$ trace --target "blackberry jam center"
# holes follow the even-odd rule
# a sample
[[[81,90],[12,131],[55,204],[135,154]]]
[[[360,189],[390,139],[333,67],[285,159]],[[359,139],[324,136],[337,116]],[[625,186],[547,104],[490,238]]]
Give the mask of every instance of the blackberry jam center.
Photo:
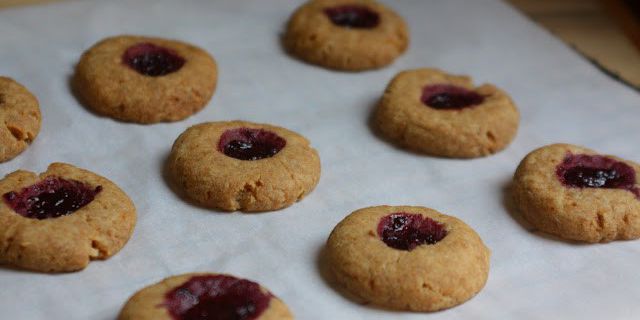
[[[378,234],[383,241],[388,246],[396,249],[410,251],[423,244],[434,244],[440,241],[446,237],[447,233],[444,225],[428,217],[424,217],[418,214],[402,213],[393,213],[380,219],[378,226]]]
[[[149,43],[139,43],[128,48],[123,55],[122,60],[124,64],[135,70],[139,73],[145,75],[155,77],[166,75],[180,70],[186,62],[186,60],[173,50]]]
[[[332,22],[335,25],[348,28],[365,29],[371,29],[377,26],[380,21],[380,17],[378,13],[364,6],[350,5],[345,5],[343,6],[332,7],[324,10],[325,13]]]
[[[208,275],[193,277],[181,285],[166,294],[164,305],[174,320],[246,320],[257,319],[269,306],[271,295],[262,291],[259,285],[254,282],[225,275]]]
[[[218,146],[218,150],[228,156],[241,160],[258,160],[271,157],[275,155],[283,149],[286,145],[286,140],[275,133],[264,129],[244,128],[228,129],[221,135]]]
[[[437,109],[445,109],[449,110],[460,109],[475,106],[483,103],[485,98],[481,95],[471,90],[458,86],[446,84],[439,84],[435,85],[424,86],[421,101],[428,106]]]
[[[636,186],[636,177],[635,170],[627,164],[608,157],[597,155],[575,154],[567,154],[563,161],[556,169],[556,174],[561,183],[568,187],[583,188],[598,188],[625,189],[633,192],[636,196],[640,197],[640,192]]]
[[[18,192],[8,192],[3,195],[4,201],[17,213],[25,217],[39,220],[59,217],[73,213],[93,201],[96,195],[102,190],[101,185],[93,188],[82,182],[74,180],[69,180],[58,177],[49,177]]]

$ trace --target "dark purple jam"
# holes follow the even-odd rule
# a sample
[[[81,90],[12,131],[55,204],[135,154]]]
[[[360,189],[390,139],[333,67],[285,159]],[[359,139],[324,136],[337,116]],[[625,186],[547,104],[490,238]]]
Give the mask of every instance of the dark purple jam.
[[[154,77],[166,75],[177,71],[182,68],[186,61],[186,60],[173,50],[149,43],[139,43],[128,48],[123,55],[122,59],[123,63],[127,65],[141,74]]]
[[[444,225],[428,217],[425,217],[419,214],[401,213],[395,213],[382,217],[378,225],[378,234],[381,238],[388,246],[396,249],[410,251],[423,244],[434,244],[446,237],[447,233]]]
[[[254,282],[225,275],[206,275],[193,277],[181,285],[166,294],[164,305],[174,320],[247,320],[256,319],[268,308],[272,294],[264,292],[258,284]]]
[[[286,140],[273,132],[262,129],[244,128],[228,129],[221,135],[218,146],[218,150],[230,157],[242,160],[257,160],[272,157],[282,150],[286,144]]]
[[[376,27],[380,21],[380,17],[378,13],[364,6],[352,5],[344,5],[342,6],[338,6],[325,9],[324,12],[335,25],[348,28],[369,29]]]
[[[611,158],[599,155],[573,154],[568,153],[561,164],[557,166],[556,173],[558,178],[565,186],[579,188],[600,188],[623,189],[630,191],[640,198],[640,191],[636,185],[636,177],[635,170],[630,166],[624,163]]]
[[[3,195],[4,200],[14,211],[23,216],[29,218],[43,220],[41,219],[55,218],[70,214],[89,204],[102,189],[102,187],[98,186],[94,188],[82,182],[74,180],[69,180],[58,177],[49,177],[31,186],[23,188],[20,192],[11,191]]]
[[[424,86],[421,101],[428,106],[437,109],[448,109],[446,110],[459,109],[475,106],[483,103],[485,98],[481,95],[471,90],[462,87],[446,84],[439,84],[435,85]]]

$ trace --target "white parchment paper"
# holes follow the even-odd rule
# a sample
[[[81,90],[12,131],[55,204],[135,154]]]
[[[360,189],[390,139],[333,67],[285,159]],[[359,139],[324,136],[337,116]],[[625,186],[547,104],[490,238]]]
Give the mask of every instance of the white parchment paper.
[[[137,205],[139,220],[132,238],[120,253],[107,261],[91,263],[83,272],[49,275],[0,268],[0,319],[114,319],[125,301],[137,290],[170,275],[196,271],[224,272],[259,281],[283,299],[299,319],[634,319],[640,314],[640,241],[590,245],[572,244],[529,231],[509,208],[504,192],[519,161],[532,149],[552,142],[570,142],[637,161],[640,157],[640,95],[603,74],[577,54],[502,2],[495,0],[385,1],[405,17],[411,28],[411,47],[406,54],[386,69],[360,73],[339,73],[304,64],[286,55],[278,43],[285,21],[300,1],[270,0],[182,1],[140,0],[136,1],[78,1],[0,11],[0,74],[12,76],[40,97],[44,127],[31,147],[16,159],[0,165],[2,176],[20,168],[41,172],[53,161],[68,162],[108,177],[126,191]],[[432,314],[391,312],[353,303],[334,291],[319,274],[318,255],[334,225],[355,209],[378,204],[404,204],[428,206],[463,219],[474,228],[493,251],[488,285],[475,298],[456,308]],[[322,178],[316,190],[300,203],[282,211],[251,215],[218,213],[187,204],[172,192],[162,177],[163,164],[175,138],[188,127],[199,122],[232,119],[266,122],[286,127],[307,136],[322,158]],[[219,87],[206,109],[182,122],[151,125],[126,124],[94,115],[81,106],[70,93],[68,80],[81,53],[103,37],[126,33],[176,38],[199,45],[215,56],[219,65]],[[522,122],[517,138],[509,148],[494,156],[472,160],[449,160],[418,155],[395,148],[373,135],[366,121],[390,78],[400,70],[430,66],[475,77],[477,82],[492,82],[510,93],[521,110]]]

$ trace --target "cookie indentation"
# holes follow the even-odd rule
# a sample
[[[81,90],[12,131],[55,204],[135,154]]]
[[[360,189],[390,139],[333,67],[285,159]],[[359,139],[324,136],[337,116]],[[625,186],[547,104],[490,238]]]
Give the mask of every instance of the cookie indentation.
[[[640,198],[640,191],[636,186],[636,177],[635,170],[630,166],[623,162],[607,157],[599,155],[575,154],[568,153],[565,157],[562,163],[557,166],[556,170],[556,174],[561,183],[568,187],[583,188],[598,188],[621,189],[629,190]]]
[[[446,237],[447,233],[444,225],[428,217],[425,217],[419,214],[401,213],[394,213],[381,218],[378,227],[378,234],[383,241],[390,247],[401,250],[411,251],[420,245],[427,244],[434,244],[440,241]]]
[[[101,185],[93,188],[83,182],[56,177],[49,177],[44,180],[30,186],[24,188],[18,192],[11,191],[3,195],[4,201],[16,212],[24,217],[41,220],[51,218],[55,218],[70,214],[89,204],[102,189]]]
[[[123,55],[122,59],[123,63],[127,65],[141,74],[154,77],[166,75],[180,70],[186,62],[186,60],[173,50],[149,43],[138,43],[128,48]]]
[[[377,26],[380,22],[380,17],[378,13],[364,6],[350,5],[345,5],[343,6],[332,7],[324,10],[325,14],[327,15],[334,25],[348,28],[367,29],[371,29]]]
[[[272,157],[282,150],[286,144],[286,140],[275,133],[264,129],[242,128],[228,129],[221,135],[218,146],[218,150],[228,156],[241,160],[257,160]]]
[[[6,127],[14,138],[18,141],[21,141],[25,139],[25,135],[20,128],[10,125],[7,124]]]
[[[475,106],[484,102],[484,96],[481,95],[471,90],[458,86],[446,84],[439,84],[435,85],[424,86],[421,101],[428,106],[437,109],[460,109]]]
[[[177,320],[214,319],[239,319],[244,320],[257,319],[268,307],[272,296],[267,292],[263,292],[258,283],[225,275],[207,275],[193,277],[181,285],[166,294],[164,305],[172,317]]]

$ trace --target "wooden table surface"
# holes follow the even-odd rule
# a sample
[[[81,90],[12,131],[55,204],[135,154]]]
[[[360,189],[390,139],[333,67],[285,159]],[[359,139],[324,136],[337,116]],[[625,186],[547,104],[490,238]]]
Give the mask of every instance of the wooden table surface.
[[[554,34],[600,65],[605,69],[621,78],[636,88],[640,88],[640,47],[635,46],[623,30],[618,17],[614,18],[610,9],[612,4],[617,1],[603,0],[506,0],[526,14],[535,21],[548,29]]]
[[[0,0],[0,9],[5,8],[19,6],[38,4],[45,3],[50,3],[59,1],[61,0]]]
[[[606,4],[613,1],[603,0],[506,0],[541,25],[611,73],[619,77],[630,85],[640,88],[640,48],[636,47],[622,29],[618,18],[612,18],[611,10],[607,11]],[[55,2],[63,0],[0,0],[0,9],[11,7]]]

